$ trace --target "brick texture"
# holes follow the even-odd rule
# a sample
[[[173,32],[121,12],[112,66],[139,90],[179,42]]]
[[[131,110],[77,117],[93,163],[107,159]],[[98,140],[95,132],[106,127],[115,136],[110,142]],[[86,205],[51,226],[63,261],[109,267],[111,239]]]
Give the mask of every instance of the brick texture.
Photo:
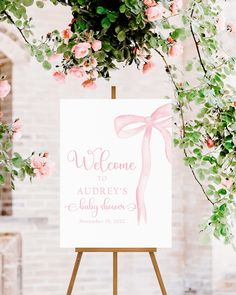
[[[110,98],[110,85],[117,85],[117,95],[119,99],[128,98],[151,98],[156,99],[168,96],[173,97],[173,92],[163,66],[159,58],[155,57],[156,69],[145,76],[138,72],[135,67],[114,72],[110,82],[99,80],[97,91],[93,92],[82,89],[77,80],[69,79],[65,85],[59,85],[51,79],[50,73],[44,71],[38,63],[29,59],[18,42],[7,42],[9,37],[7,32],[16,33],[11,27],[4,27],[4,38],[0,39],[0,50],[11,53],[10,57],[13,62],[13,118],[20,117],[24,126],[24,135],[21,141],[14,144],[14,149],[27,156],[32,150],[41,151],[47,150],[59,168],[59,98]],[[236,262],[233,262],[232,255],[227,248],[219,248],[218,244],[202,245],[199,239],[198,224],[209,208],[198,187],[192,179],[191,172],[182,164],[182,153],[175,149],[173,168],[173,249],[159,249],[157,256],[170,295],[196,294],[201,295],[229,295],[236,294],[235,272]],[[13,216],[0,218],[0,231],[20,233],[22,240],[22,289],[23,295],[65,295],[75,256],[73,249],[59,249],[59,174],[58,169],[51,178],[41,181],[34,180],[32,184],[26,182],[17,184],[17,190],[13,194]],[[149,257],[144,254],[120,254],[119,259],[119,294],[142,295],[156,295],[160,294]],[[74,294],[89,295],[112,295],[112,258],[110,254],[102,254],[86,254],[82,259]],[[43,11],[32,7],[31,12],[35,22],[37,36],[47,32],[56,27],[63,29],[71,21],[68,9],[54,8],[48,3]],[[219,255],[225,256],[231,255],[224,269],[217,263]],[[6,294],[15,295],[19,293]]]
[[[1,276],[0,281],[0,288],[1,294],[6,295],[21,295],[22,287],[22,282],[21,267],[22,269],[21,260],[21,239],[20,235],[16,233],[4,234],[0,233],[0,260],[1,264],[0,273]]]

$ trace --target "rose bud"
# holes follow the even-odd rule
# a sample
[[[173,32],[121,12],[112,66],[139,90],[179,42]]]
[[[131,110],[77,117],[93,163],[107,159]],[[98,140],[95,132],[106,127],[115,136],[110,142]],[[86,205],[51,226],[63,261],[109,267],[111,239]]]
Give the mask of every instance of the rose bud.
[[[215,146],[215,142],[210,138],[209,137],[206,141],[207,147],[209,148],[213,148]]]

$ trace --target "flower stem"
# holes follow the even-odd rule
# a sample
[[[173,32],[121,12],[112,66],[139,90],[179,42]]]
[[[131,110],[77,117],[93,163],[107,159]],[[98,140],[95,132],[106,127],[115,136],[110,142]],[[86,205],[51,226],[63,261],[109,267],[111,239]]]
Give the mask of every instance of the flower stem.
[[[15,26],[20,33],[24,40],[27,44],[31,44],[30,43],[25,36],[22,29],[17,26],[10,14],[9,15],[7,11],[3,11],[1,14],[5,15],[10,22]]]
[[[190,29],[192,37],[194,41],[194,42],[197,52],[199,59],[199,61],[203,70],[205,74],[206,77],[207,71],[207,70],[204,64],[201,54],[199,47],[199,41],[197,39],[193,29],[193,25],[192,22],[194,14],[196,3],[194,3],[192,8],[190,16],[191,18],[190,25]]]

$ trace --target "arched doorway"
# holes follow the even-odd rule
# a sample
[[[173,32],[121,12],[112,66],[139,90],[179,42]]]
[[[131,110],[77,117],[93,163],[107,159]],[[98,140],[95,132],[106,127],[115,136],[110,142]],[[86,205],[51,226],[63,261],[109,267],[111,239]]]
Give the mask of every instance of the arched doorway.
[[[12,90],[14,88],[13,81],[13,66],[29,61],[29,55],[24,45],[13,32],[3,25],[1,25],[0,30],[0,76],[6,76],[7,79],[12,86]],[[10,182],[10,176],[6,180],[6,184],[2,187],[0,187],[0,216],[12,216],[12,194]],[[13,91],[11,90],[10,94],[6,98],[0,102],[0,122],[11,123],[15,118],[12,117],[13,111]]]
[[[12,197],[10,181],[11,182],[10,176],[7,176],[5,185],[1,187],[0,188],[0,216],[7,216],[12,215]],[[4,123],[11,123],[12,121],[12,90],[9,95],[3,100],[0,101],[0,121]],[[10,59],[3,53],[0,50],[0,74],[1,78],[6,77],[6,78],[12,86],[12,63]]]

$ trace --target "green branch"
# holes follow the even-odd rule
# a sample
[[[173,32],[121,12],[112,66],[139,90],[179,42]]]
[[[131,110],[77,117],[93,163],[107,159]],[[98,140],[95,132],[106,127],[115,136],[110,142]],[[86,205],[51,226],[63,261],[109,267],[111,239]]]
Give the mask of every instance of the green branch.
[[[15,26],[20,33],[25,42],[30,45],[30,43],[25,36],[22,29],[17,26],[15,22],[11,16],[7,11],[3,11],[2,13],[1,11],[1,14],[6,16],[7,18],[11,23],[12,24]]]

